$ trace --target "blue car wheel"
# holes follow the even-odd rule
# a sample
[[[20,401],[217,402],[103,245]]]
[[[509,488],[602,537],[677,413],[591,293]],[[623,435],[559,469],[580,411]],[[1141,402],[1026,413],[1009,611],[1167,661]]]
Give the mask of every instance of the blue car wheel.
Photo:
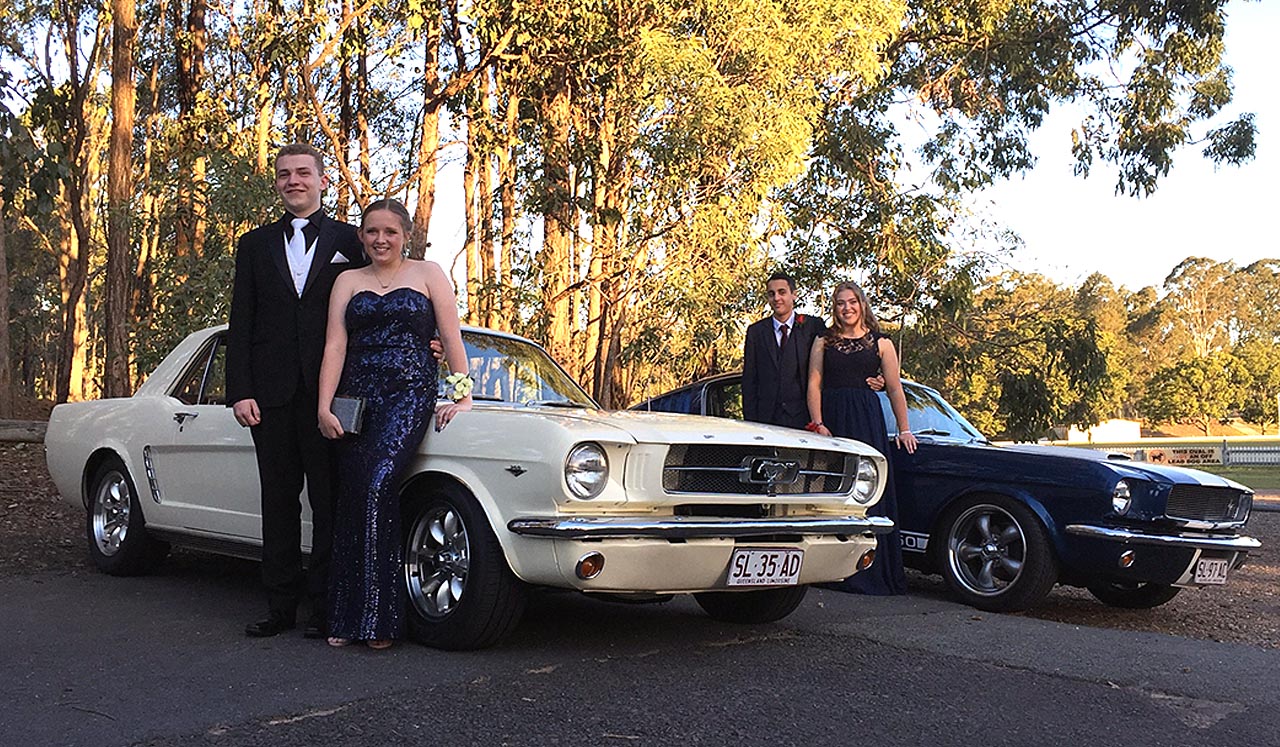
[[[941,523],[942,542],[938,544],[938,566],[952,591],[964,603],[983,610],[1003,612],[1024,610],[1041,602],[1057,581],[1056,563],[1045,531],[1038,518],[1022,504],[1004,496],[990,495],[973,497],[960,502],[949,510]]]

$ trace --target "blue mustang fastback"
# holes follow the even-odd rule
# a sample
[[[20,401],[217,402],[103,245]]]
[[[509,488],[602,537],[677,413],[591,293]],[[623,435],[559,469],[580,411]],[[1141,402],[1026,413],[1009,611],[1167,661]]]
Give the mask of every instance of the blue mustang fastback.
[[[932,388],[904,380],[910,426],[920,442],[915,455],[897,448],[892,455],[905,563],[920,570],[941,574],[956,597],[977,609],[1012,612],[1037,605],[1057,583],[1086,587],[1099,601],[1118,607],[1151,608],[1169,601],[1183,588],[1222,584],[1261,543],[1240,533],[1250,515],[1253,493],[1248,487],[1206,472],[1134,461],[1125,456],[1078,448],[991,444]],[[637,404],[633,409],[741,418],[740,373],[712,377]],[[886,398],[881,396],[887,430],[892,437],[897,429]]]

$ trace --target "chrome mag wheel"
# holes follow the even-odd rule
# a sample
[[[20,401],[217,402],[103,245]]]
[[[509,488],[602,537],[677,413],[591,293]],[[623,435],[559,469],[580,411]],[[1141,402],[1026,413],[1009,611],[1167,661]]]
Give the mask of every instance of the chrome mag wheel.
[[[100,553],[107,557],[115,556],[121,549],[128,536],[132,503],[130,486],[123,473],[114,469],[105,472],[96,483],[91,509],[92,513],[92,537]]]
[[[948,562],[954,578],[969,592],[981,596],[998,596],[1015,584],[1023,574],[1027,557],[1026,533],[1016,517],[1001,507],[989,504],[978,504],[967,509],[952,523],[948,538]]]
[[[448,616],[457,606],[466,591],[470,564],[471,551],[466,524],[452,506],[437,505],[419,514],[408,536],[404,561],[407,589],[410,602],[418,612],[428,619],[439,619]]]

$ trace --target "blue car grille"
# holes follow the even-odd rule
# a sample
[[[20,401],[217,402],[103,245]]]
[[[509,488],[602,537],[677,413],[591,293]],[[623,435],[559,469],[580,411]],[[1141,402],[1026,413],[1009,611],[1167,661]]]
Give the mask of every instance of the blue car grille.
[[[667,493],[696,493],[754,495],[821,494],[846,494],[852,489],[857,467],[857,457],[840,452],[755,446],[733,446],[706,444],[675,444],[669,450],[664,463],[663,488]],[[762,461],[791,466],[780,482],[759,481],[751,472],[751,466]]]
[[[1247,494],[1239,490],[1228,488],[1178,484],[1172,487],[1168,500],[1165,513],[1169,518],[1194,521],[1225,522],[1243,521],[1247,519],[1251,502]]]

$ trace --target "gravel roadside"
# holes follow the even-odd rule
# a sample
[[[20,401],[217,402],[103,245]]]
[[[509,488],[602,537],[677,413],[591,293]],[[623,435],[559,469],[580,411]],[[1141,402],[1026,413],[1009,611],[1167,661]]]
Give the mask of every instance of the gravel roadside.
[[[1101,605],[1084,589],[1057,587],[1040,607],[1024,615],[1078,625],[1152,632],[1280,649],[1280,510],[1280,495],[1271,500],[1259,501],[1261,507],[1253,513],[1246,533],[1261,540],[1264,546],[1222,587],[1185,590],[1170,602],[1153,610],[1120,610]],[[45,571],[81,572],[92,571],[85,548],[83,512],[61,501],[48,476],[42,444],[0,444],[0,575],[9,576]],[[939,577],[908,572],[912,593],[943,594],[945,590]]]

